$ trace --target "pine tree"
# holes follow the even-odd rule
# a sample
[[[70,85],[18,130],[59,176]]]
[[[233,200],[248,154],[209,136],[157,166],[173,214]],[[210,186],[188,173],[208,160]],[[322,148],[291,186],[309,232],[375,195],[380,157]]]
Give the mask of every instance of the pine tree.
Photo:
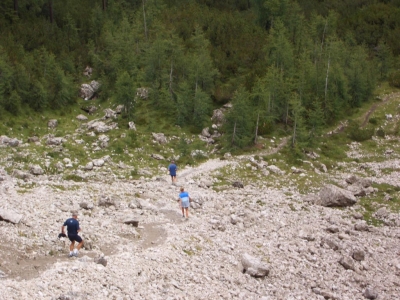
[[[127,117],[129,122],[133,119],[135,104],[135,92],[134,83],[131,78],[127,71],[123,71],[118,77],[115,85],[116,89],[115,100],[120,104],[124,105],[124,113]]]
[[[226,121],[224,125],[225,137],[228,148],[242,148],[246,146],[251,144],[254,138],[254,125],[256,120],[254,118],[252,109],[248,106],[249,97],[250,97],[249,93],[242,88],[240,88],[235,94],[232,103],[233,107],[226,116]]]

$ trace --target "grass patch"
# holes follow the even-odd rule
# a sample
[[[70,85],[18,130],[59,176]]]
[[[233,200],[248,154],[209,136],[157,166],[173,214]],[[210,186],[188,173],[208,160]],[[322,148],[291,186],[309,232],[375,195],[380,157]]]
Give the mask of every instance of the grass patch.
[[[386,207],[390,212],[395,213],[400,213],[400,198],[399,187],[384,183],[382,184],[373,184],[373,187],[378,189],[379,191],[366,197],[362,197],[358,203],[364,208],[363,215],[365,220],[371,225],[380,226],[384,223],[382,221],[374,217],[374,213],[381,207]],[[391,200],[386,200],[385,197],[390,196]]]
[[[89,181],[87,179],[82,177],[75,174],[67,174],[69,175],[64,175],[63,178],[64,180],[78,182],[85,182]]]

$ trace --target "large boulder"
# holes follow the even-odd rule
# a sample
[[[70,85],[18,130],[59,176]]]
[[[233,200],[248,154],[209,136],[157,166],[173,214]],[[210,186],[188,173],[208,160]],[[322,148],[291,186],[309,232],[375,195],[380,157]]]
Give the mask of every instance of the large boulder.
[[[38,165],[34,165],[30,167],[30,173],[34,175],[42,175],[44,174],[44,170]]]
[[[213,114],[211,118],[212,121],[217,124],[221,124],[223,123],[225,119],[224,115],[224,111],[221,109],[217,109],[213,111]]]
[[[147,88],[141,87],[143,88],[138,88],[136,91],[136,96],[142,99],[148,99],[148,96],[149,92],[148,88]]]
[[[88,105],[90,106],[81,107],[81,109],[91,115],[95,113],[97,111],[97,107],[92,105]]]
[[[207,138],[211,137],[211,135],[209,131],[209,127],[207,127],[203,129],[201,134],[202,136]]]
[[[49,127],[47,128],[51,128],[53,129],[57,127],[58,125],[58,120],[54,119],[50,119],[52,120],[49,120],[47,126]]]
[[[90,100],[100,87],[100,83],[94,80],[89,83],[91,84],[83,84],[81,85],[80,96],[82,98],[85,100]]]
[[[0,208],[0,221],[4,221],[9,222],[14,224],[18,224],[21,220],[22,219],[22,215],[10,210],[7,210]]]
[[[30,174],[20,170],[16,169],[17,170],[13,170],[12,175],[13,176],[16,178],[22,179],[25,180],[30,178]]]
[[[252,256],[245,252],[242,256],[241,261],[243,268],[244,273],[246,273],[254,277],[263,277],[268,276],[269,272],[269,268],[267,264],[262,262],[260,259]]]
[[[110,131],[112,128],[104,123],[104,122],[98,120],[89,121],[87,125],[89,130],[93,130],[98,133],[104,133]]]
[[[98,206],[103,206],[107,207],[112,206],[116,207],[120,201],[120,200],[119,196],[115,195],[108,196],[104,195],[102,195],[99,197]]]
[[[159,144],[163,144],[167,143],[167,140],[164,134],[162,133],[152,133],[152,135],[155,141],[159,143]]]
[[[109,108],[106,108],[104,111],[105,114],[104,118],[107,119],[111,118],[115,118],[117,117],[117,113],[113,110]]]
[[[321,189],[319,195],[320,197],[318,205],[319,204],[323,206],[330,207],[334,206],[337,207],[342,207],[354,205],[357,201],[356,197],[353,194],[353,193],[347,190],[338,187],[331,184],[327,184]]]
[[[85,116],[86,115],[81,114],[80,114],[75,118],[78,119],[80,121],[85,121],[89,119]]]
[[[47,139],[46,144],[48,145],[57,146],[61,145],[66,141],[61,137],[55,137],[50,135]]]

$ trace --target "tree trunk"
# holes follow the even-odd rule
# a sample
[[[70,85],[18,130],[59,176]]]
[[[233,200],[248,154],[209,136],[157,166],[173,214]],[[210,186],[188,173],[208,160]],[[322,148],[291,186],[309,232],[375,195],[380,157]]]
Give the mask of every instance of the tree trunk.
[[[232,138],[231,145],[235,144],[234,143],[234,139],[236,134],[236,122],[235,120],[233,135],[232,133]]]
[[[143,10],[144,24],[144,28],[146,40],[148,39],[147,25],[146,22],[145,6],[145,0],[142,0],[143,6]]]
[[[104,12],[106,9],[106,0],[102,0],[102,8]]]
[[[321,41],[321,50],[322,50],[324,42],[325,34],[327,26],[327,24],[328,20],[327,19],[324,27],[322,38]]]
[[[18,14],[18,0],[14,0],[14,10],[16,14],[17,16]]]
[[[257,144],[258,132],[259,117],[259,113],[258,113],[256,126],[255,135],[254,143]]]
[[[49,9],[49,13],[50,23],[53,23],[53,1],[51,0],[49,0],[48,5]]]
[[[171,60],[171,66],[169,80],[169,92],[170,90],[171,99],[173,99],[173,90],[172,88],[173,78],[172,74],[173,76],[173,63]]]
[[[330,55],[329,53],[328,62],[327,71],[326,75],[325,86],[325,100],[324,102],[325,108],[326,110],[327,103],[327,99],[328,83],[329,70],[330,64]]]
[[[297,119],[295,116],[293,131],[292,143],[292,147],[296,146],[295,145],[296,139]]]

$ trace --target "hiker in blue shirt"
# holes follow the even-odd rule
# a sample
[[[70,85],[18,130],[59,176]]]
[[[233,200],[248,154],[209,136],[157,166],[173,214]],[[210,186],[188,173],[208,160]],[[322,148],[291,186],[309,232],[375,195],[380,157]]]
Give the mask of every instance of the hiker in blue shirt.
[[[189,195],[188,192],[185,192],[183,187],[181,187],[178,201],[180,204],[180,206],[182,211],[182,215],[183,219],[185,216],[184,212],[186,212],[186,216],[187,220],[189,218],[188,214],[188,210],[190,205],[190,203],[192,200]]]
[[[176,181],[176,175],[177,167],[175,163],[176,162],[172,160],[170,165],[168,167],[168,171],[171,177],[172,183],[173,185]]]
[[[67,226],[68,237],[71,242],[70,247],[70,252],[69,257],[78,256],[78,252],[83,245],[84,241],[82,239],[78,234],[81,230],[79,223],[78,219],[77,221],[78,214],[75,212],[72,213],[72,218],[67,219],[64,223],[61,228],[61,232],[65,235],[64,227]],[[75,247],[75,242],[79,243],[78,244],[76,249],[74,249]]]

